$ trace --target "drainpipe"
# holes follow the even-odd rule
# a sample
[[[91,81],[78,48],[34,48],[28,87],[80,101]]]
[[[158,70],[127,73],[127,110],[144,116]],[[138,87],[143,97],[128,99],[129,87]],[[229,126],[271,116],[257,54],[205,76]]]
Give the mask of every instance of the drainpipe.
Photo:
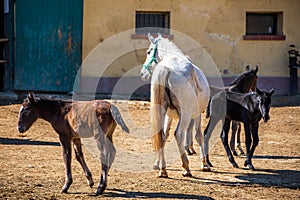
[[[295,47],[295,45],[290,45],[290,46],[292,49],[288,51],[289,55],[289,66],[290,76],[289,89],[289,93],[290,95],[294,95],[298,94],[298,74],[297,69],[299,66],[297,62],[297,57],[300,56],[298,51],[294,49]]]

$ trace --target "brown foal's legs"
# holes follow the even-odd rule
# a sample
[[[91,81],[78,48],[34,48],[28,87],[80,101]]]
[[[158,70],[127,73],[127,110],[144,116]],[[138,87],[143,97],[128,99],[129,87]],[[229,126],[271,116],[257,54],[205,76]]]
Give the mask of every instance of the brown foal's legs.
[[[71,156],[72,152],[71,147],[71,139],[67,137],[63,136],[60,135],[60,140],[62,147],[63,154],[63,158],[65,166],[65,171],[66,175],[65,182],[64,186],[62,188],[61,193],[67,193],[68,190],[73,181],[72,179],[71,164]]]
[[[105,164],[103,163],[101,164],[102,166],[100,181],[96,192],[96,195],[102,195],[107,186],[107,180],[108,172],[110,168],[111,167],[109,167]]]
[[[115,158],[116,152],[116,150],[113,144],[112,139],[112,132],[114,131],[114,127],[110,132],[105,135],[102,133],[96,135],[95,137],[96,143],[97,141],[97,146],[100,152],[100,159],[102,167],[101,174],[101,176],[98,187],[97,188],[96,195],[102,195],[107,186],[107,178],[109,170]]]
[[[75,153],[76,158],[78,162],[79,162],[83,169],[86,177],[88,181],[89,186],[92,187],[94,184],[94,182],[92,178],[92,175],[84,159],[84,157],[82,151],[82,146],[80,138],[76,138],[74,139],[73,140],[73,146]]]

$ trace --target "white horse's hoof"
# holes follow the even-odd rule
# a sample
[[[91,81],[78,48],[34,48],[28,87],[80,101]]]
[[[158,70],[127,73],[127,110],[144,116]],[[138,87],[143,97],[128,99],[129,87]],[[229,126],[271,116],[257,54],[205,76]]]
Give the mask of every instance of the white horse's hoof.
[[[204,172],[211,172],[211,168],[207,165],[205,165],[201,167],[201,171]]]
[[[168,178],[168,175],[166,170],[160,170],[159,173],[158,177],[161,178]]]

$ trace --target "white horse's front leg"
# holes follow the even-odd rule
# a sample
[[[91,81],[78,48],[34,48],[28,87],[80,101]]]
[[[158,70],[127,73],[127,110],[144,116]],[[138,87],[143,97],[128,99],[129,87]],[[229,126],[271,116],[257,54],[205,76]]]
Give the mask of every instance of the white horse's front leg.
[[[166,141],[169,136],[169,132],[171,127],[172,121],[173,119],[170,117],[166,115],[165,117],[164,124],[164,131],[162,136],[163,142],[163,146],[165,145]],[[165,169],[166,163],[165,165],[164,150],[161,151],[163,152],[157,152],[157,158],[154,163],[153,169],[158,170],[163,168],[161,168],[163,165]],[[164,164],[159,162],[162,158],[162,162],[164,162]]]

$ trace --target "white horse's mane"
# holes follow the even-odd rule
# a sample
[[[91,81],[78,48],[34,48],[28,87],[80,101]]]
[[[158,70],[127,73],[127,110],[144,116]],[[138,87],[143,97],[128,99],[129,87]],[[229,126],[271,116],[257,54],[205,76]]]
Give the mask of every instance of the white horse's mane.
[[[167,38],[159,37],[159,41],[157,42],[159,42],[161,46],[159,48],[163,49],[167,54],[175,54],[181,57],[182,55],[182,57],[186,57],[182,51],[182,50],[178,48],[175,44],[176,43],[174,43],[168,39]]]

